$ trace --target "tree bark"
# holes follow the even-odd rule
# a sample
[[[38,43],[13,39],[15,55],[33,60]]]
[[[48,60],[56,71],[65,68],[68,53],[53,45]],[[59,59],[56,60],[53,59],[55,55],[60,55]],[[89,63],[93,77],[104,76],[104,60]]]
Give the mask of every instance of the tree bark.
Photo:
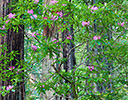
[[[6,32],[8,33],[3,36],[5,37],[0,36],[0,43],[2,46],[5,42],[7,45],[7,47],[8,51],[4,51],[4,53],[0,53],[2,55],[6,55],[4,54],[9,53],[13,51],[18,51],[19,55],[16,55],[16,58],[12,61],[4,68],[3,67],[3,71],[4,69],[8,69],[9,66],[15,66],[16,69],[17,66],[14,65],[16,64],[16,60],[15,59],[22,60],[24,59],[24,26],[22,25],[19,26],[23,29],[20,29],[19,27],[19,32],[17,33],[12,29],[10,29]],[[24,100],[25,98],[25,92],[24,77],[22,77],[22,80],[24,81],[17,83],[19,84],[15,87],[17,87],[15,92],[10,92],[10,93],[5,95],[4,98],[0,93],[0,100]],[[7,6],[10,2],[14,2],[11,0],[0,0],[0,17],[4,17],[3,18],[10,13],[11,13],[12,8],[7,8]],[[6,81],[1,81],[0,79],[0,87],[3,86],[13,85],[12,84],[11,82],[10,79]],[[4,62],[0,61],[1,64],[4,64],[2,63]],[[8,9],[4,9],[4,7],[6,8]],[[22,69],[22,66],[21,67]]]

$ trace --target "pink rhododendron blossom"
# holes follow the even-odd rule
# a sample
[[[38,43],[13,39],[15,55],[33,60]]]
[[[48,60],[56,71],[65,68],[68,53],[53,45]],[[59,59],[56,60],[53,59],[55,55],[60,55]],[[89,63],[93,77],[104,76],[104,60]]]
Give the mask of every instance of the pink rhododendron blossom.
[[[101,39],[101,36],[95,36],[94,35],[93,40],[96,40]]]
[[[10,85],[6,87],[6,90],[9,90],[13,88],[13,87],[15,87]]]
[[[43,19],[49,19],[47,17],[43,17]]]
[[[15,69],[15,66],[9,66],[9,70],[11,70]]]
[[[38,0],[33,0],[37,3],[40,1]]]
[[[7,20],[6,23],[7,24],[10,20]]]
[[[44,88],[44,85],[43,86]]]
[[[124,26],[124,22],[122,22],[121,24],[122,28]]]
[[[32,37],[36,37],[35,34],[35,32],[33,32],[32,35]]]
[[[33,10],[31,9],[32,10],[28,10],[27,13],[32,14],[33,14]]]
[[[57,12],[57,13],[61,18],[63,15],[63,13],[61,12]]]
[[[101,36],[98,36],[98,39],[101,39]]]
[[[120,23],[117,24],[120,25]]]
[[[36,33],[36,35],[39,35],[39,33]]]
[[[90,71],[94,70],[94,66],[88,66],[88,68]]]
[[[34,15],[29,17],[31,17],[31,19],[32,19],[36,18],[34,19],[37,19],[37,15],[32,14]],[[33,17],[34,17],[34,18],[33,18]]]
[[[91,8],[93,11],[98,10],[98,7],[93,7],[95,6],[91,7]]]
[[[66,4],[62,4],[62,6],[66,6]]]
[[[70,40],[72,39],[72,36],[70,35],[68,35],[67,39]]]
[[[124,27],[124,22],[120,23],[122,24],[118,23],[118,25],[119,25],[123,27]]]
[[[46,11],[42,12],[45,13],[45,12]],[[42,14],[42,16],[43,16],[43,15]]]
[[[58,18],[58,16],[53,16],[52,14],[51,18],[52,16],[51,20],[57,20]]]
[[[35,46],[32,44],[31,48],[32,46],[32,50],[36,51],[37,50],[37,46]]]
[[[5,30],[5,26],[4,26],[0,29]]]
[[[60,42],[56,39],[51,40],[55,43]]]
[[[85,21],[87,22],[82,21],[82,24],[83,28],[86,24],[86,26],[89,26],[90,22],[88,21],[89,22]]]
[[[58,39],[56,39],[51,40],[54,41]]]
[[[8,18],[12,19],[10,18],[16,18],[14,16],[16,15],[11,13],[8,15]]]
[[[98,40],[98,38],[99,37],[95,36],[94,35],[93,40]]]
[[[59,1],[51,0],[50,4],[54,4],[58,2]]]

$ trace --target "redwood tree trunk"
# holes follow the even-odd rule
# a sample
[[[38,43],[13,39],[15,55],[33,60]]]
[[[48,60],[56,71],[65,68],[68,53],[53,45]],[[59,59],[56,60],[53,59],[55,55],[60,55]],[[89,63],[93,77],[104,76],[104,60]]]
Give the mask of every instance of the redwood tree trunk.
[[[24,59],[24,26],[22,25],[19,26],[23,29],[20,29],[19,27],[19,32],[17,33],[12,29],[10,29],[8,30],[6,35],[3,36],[5,37],[0,36],[0,43],[1,45],[5,43],[7,43],[7,47],[8,51],[3,52],[5,53],[0,53],[2,55],[6,55],[4,54],[9,53],[14,50],[15,51],[19,51],[17,52],[21,54],[15,56],[17,57],[12,61],[10,62],[6,68],[1,69],[3,70],[8,68],[7,67],[10,66],[13,66],[18,67],[14,65],[16,64],[16,60],[15,59],[22,60]],[[24,100],[25,92],[24,77],[22,77],[22,79],[23,81],[19,83],[18,84],[15,92],[11,92],[5,96],[3,97],[0,93],[0,100]],[[11,13],[12,8],[11,10],[11,8],[5,9],[4,8],[4,7],[7,8],[7,5],[11,2],[13,1],[11,0],[0,0],[0,17],[4,17],[10,13]],[[1,81],[0,79],[0,87],[5,86],[11,85],[11,83],[10,79],[6,81]],[[3,63],[1,60],[0,63]]]

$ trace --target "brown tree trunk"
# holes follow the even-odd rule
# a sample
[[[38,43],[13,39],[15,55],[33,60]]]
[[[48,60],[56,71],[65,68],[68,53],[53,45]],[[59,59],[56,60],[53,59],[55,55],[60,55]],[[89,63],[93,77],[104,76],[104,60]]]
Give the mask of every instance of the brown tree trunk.
[[[16,58],[12,61],[4,68],[3,67],[3,71],[5,68],[6,70],[8,66],[13,66],[18,67],[14,65],[17,63],[16,62],[16,60],[15,59],[22,60],[24,59],[24,26],[20,25],[21,29],[20,28],[18,33],[17,33],[12,29],[10,29],[8,30],[6,35],[3,36],[5,37],[0,36],[0,43],[1,45],[5,43],[7,43],[7,47],[8,51],[4,51],[4,53],[0,53],[0,55],[6,55],[4,54],[9,53],[14,50],[15,51],[19,51],[17,52],[21,54],[17,55],[16,54]],[[5,96],[3,97],[0,93],[0,100],[24,100],[25,98],[24,99],[25,93],[24,78],[23,76],[22,79],[23,81],[19,83],[18,84],[15,92],[11,92]],[[4,7],[7,8],[7,5],[11,2],[13,1],[11,0],[0,0],[0,17],[4,17],[10,13],[11,13],[11,8],[5,9],[4,8]],[[5,86],[11,85],[11,81],[9,80],[5,81],[1,81],[0,79],[0,87]],[[3,65],[3,63],[1,60],[0,63],[2,63]]]

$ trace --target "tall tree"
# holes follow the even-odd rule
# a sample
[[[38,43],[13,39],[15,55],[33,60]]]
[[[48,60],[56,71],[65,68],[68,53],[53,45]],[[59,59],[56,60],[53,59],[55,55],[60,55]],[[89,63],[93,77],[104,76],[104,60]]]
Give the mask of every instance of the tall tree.
[[[20,27],[18,33],[15,31],[13,30],[15,29],[10,29],[6,32],[8,33],[6,34],[2,37],[1,35],[0,38],[1,36],[0,40],[0,44],[2,45],[6,43],[7,44],[7,48],[8,50],[3,52],[3,53],[0,54],[2,55],[6,55],[6,54],[11,52],[14,51],[16,51],[20,54],[17,54],[15,58],[13,59],[15,60],[10,61],[8,65],[8,66],[2,67],[2,70],[4,70],[8,69],[9,66],[13,66],[17,67],[19,66],[15,66],[15,65],[17,62],[18,59],[19,61],[24,59],[24,26],[22,25],[18,26]],[[0,100],[24,100],[25,98],[25,92],[24,77],[22,77],[22,82],[17,83],[16,90],[15,92],[11,92],[5,96],[3,97],[0,93]],[[4,17],[3,18],[10,13],[11,13],[12,8],[8,8],[9,3],[11,3],[14,1],[12,0],[0,0],[0,17]],[[1,81],[0,79],[0,87],[5,86],[13,85],[12,84],[11,79],[6,80],[8,81]],[[4,62],[2,61],[0,61],[1,64],[4,64]],[[23,67],[21,66],[19,67],[21,68]]]

